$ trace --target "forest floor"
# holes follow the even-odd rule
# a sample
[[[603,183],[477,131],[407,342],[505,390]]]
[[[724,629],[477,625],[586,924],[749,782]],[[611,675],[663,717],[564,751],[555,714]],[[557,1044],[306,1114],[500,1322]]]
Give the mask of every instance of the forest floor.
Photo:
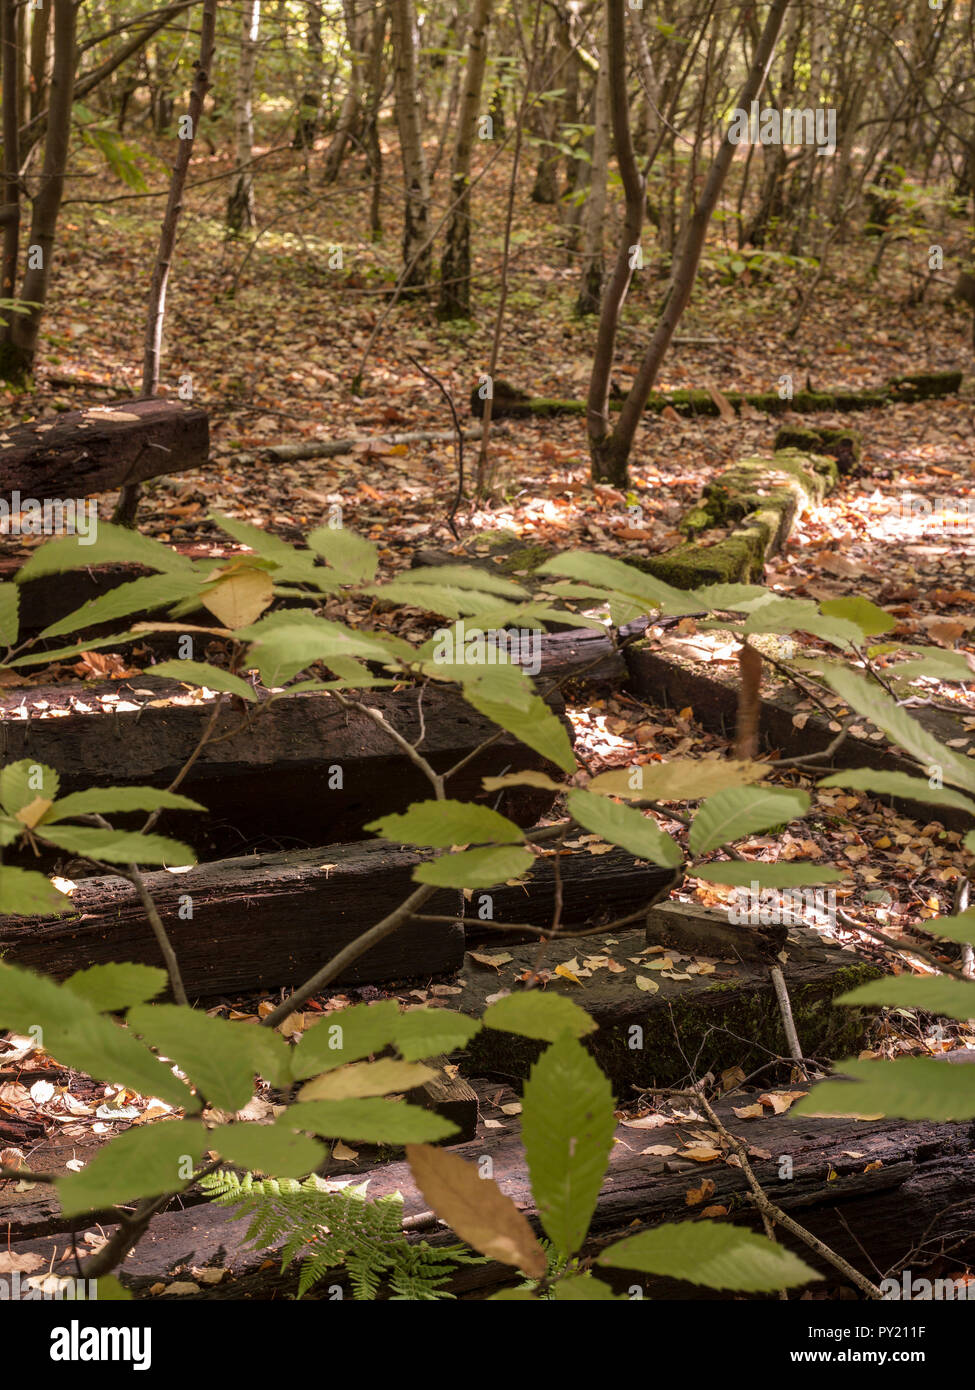
[[[487,367],[499,295],[500,233],[475,226],[474,320],[439,324],[428,301],[397,305],[382,324],[363,371],[362,395],[349,389],[394,283],[400,248],[393,230],[382,243],[348,239],[350,228],[365,226],[368,188],[304,186],[297,155],[269,158],[259,185],[261,232],[253,241],[225,240],[222,219],[225,160],[201,158],[183,225],[168,306],[163,375],[165,393],[174,395],[184,374],[212,418],[211,467],[156,481],[141,504],[140,526],[163,541],[217,540],[221,532],[206,516],[214,508],[294,538],[323,523],[337,503],[345,525],[378,542],[386,572],[406,566],[417,546],[450,543],[445,518],[458,483],[451,443],[387,446],[374,440],[382,432],[449,428],[444,402],[406,356],[411,353],[449,386],[465,424],[469,391]],[[870,410],[851,418],[818,416],[815,423],[851,425],[863,433],[863,463],[822,505],[801,519],[766,579],[780,593],[821,599],[856,592],[888,608],[909,640],[975,653],[975,518],[975,442],[969,321],[935,283],[913,308],[907,250],[894,245],[877,279],[868,273],[875,246],[852,240],[824,277],[796,340],[784,331],[810,270],[776,265],[773,277],[729,273],[721,240],[714,240],[676,345],[657,386],[769,391],[788,372],[798,387],[864,389],[902,372],[962,367],[967,378],[961,397]],[[674,524],[714,474],[744,455],[769,452],[780,418],[750,412],[737,419],[647,417],[634,449],[630,494],[589,484],[584,423],[577,417],[503,422],[491,442],[502,490],[491,506],[462,505],[456,520],[463,536],[502,526],[554,550],[582,547],[620,556],[663,550],[681,540]],[[160,206],[89,179],[85,198],[67,203],[36,391],[6,394],[6,409],[19,421],[139,391],[144,304]],[[855,876],[845,906],[895,936],[915,920],[951,911],[958,837],[909,820],[860,793],[817,792],[820,830],[760,838],[741,849],[846,864]],[[554,210],[531,205],[525,171],[498,374],[536,395],[581,398],[586,389],[596,324],[573,316],[576,275],[557,243]],[[694,722],[694,712],[655,709],[618,694],[571,710],[581,753],[594,771],[627,763],[648,746],[665,757],[726,747]],[[660,284],[649,269],[639,276],[626,311],[614,381],[625,390],[647,337]],[[877,1051],[930,1050],[975,1043],[960,1027],[951,1039],[915,1015],[888,1024]],[[352,454],[284,465],[262,461],[261,450],[273,444],[354,437],[361,441]],[[675,635],[674,655],[719,664],[732,659],[689,622]],[[904,493],[949,500],[948,512],[927,522],[903,506]],[[6,1104],[44,1107],[54,1094],[30,1091],[29,1066]],[[975,716],[960,687],[938,686],[933,694]],[[838,940],[871,954],[868,938],[834,927]],[[483,194],[483,208],[502,206],[501,175]],[[312,1009],[340,1007],[355,991],[314,1001]],[[722,892],[700,883],[697,900],[719,903]],[[975,755],[975,717],[967,717],[965,748]],[[331,248],[342,245],[343,267],[328,269]]]

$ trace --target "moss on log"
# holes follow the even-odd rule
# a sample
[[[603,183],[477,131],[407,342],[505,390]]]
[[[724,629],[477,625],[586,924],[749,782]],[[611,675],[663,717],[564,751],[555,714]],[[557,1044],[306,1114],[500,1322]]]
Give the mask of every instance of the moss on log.
[[[833,412],[849,413],[881,407],[892,402],[911,402],[956,394],[961,384],[963,373],[955,371],[931,372],[895,377],[883,387],[862,391],[823,391],[801,390],[786,398],[773,391],[756,393],[724,392],[724,398],[739,412],[743,404],[768,414]],[[494,387],[492,418],[550,417],[557,415],[586,415],[586,403],[580,400],[533,397],[505,382],[497,381]],[[668,393],[652,392],[644,409],[651,413],[659,413],[668,407],[681,416],[716,416],[721,413],[717,403],[707,389],[678,389]],[[484,402],[478,385],[471,390],[470,413],[477,418],[483,417]],[[619,411],[622,399],[610,399],[610,411]]]

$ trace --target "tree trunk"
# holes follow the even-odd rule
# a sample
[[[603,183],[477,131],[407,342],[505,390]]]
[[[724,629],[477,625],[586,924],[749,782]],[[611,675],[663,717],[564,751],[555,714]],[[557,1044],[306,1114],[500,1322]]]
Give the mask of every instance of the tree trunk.
[[[308,87],[301,99],[294,140],[294,147],[309,149],[313,146],[319,129],[324,85],[324,47],[322,30],[323,20],[322,0],[306,0],[306,38],[309,57],[309,72]]]
[[[34,200],[27,263],[20,299],[34,304],[26,313],[13,315],[0,346],[0,379],[18,382],[28,378],[33,368],[42,315],[48,288],[57,221],[63,193],[70,135],[75,69],[76,10],[73,0],[54,0],[54,56],[44,157],[40,187]]]
[[[40,8],[31,8],[29,119],[33,121],[44,108],[47,97],[48,54],[50,34],[50,7],[42,4]]]
[[[226,224],[232,232],[238,233],[252,229],[255,223],[255,203],[251,163],[254,137],[253,102],[253,89],[260,19],[260,0],[243,0],[241,12],[241,37],[235,110],[236,159],[237,179],[228,201]]]
[[[624,0],[607,0],[607,67],[611,115],[618,162],[625,195],[624,232],[611,279],[604,291],[587,402],[587,429],[592,457],[594,478],[602,477],[602,466],[597,461],[603,440],[609,436],[609,389],[618,324],[634,267],[634,248],[639,246],[645,207],[645,178],[638,168],[632,141],[626,81],[626,38]]]
[[[153,397],[158,389],[162,338],[165,316],[167,288],[188,170],[207,92],[210,87],[210,73],[214,54],[217,0],[204,0],[200,41],[200,54],[191,91],[187,115],[180,120],[180,135],[149,293],[144,350],[142,396]],[[121,491],[112,520],[118,524],[133,525],[141,490],[140,484],[126,485]]]
[[[610,146],[610,55],[607,41],[604,36],[599,43],[599,70],[596,84],[591,172],[589,190],[583,213],[584,234],[580,285],[575,308],[579,317],[599,313],[604,273],[603,234],[606,214],[608,169]]]
[[[395,100],[406,194],[404,214],[403,253],[404,266],[403,287],[409,289],[427,285],[431,275],[432,252],[429,243],[430,192],[418,108],[416,61],[416,26],[412,0],[391,0],[391,35],[394,63]]]
[[[590,391],[590,447],[594,481],[606,481],[618,486],[628,483],[628,459],[635,434],[658,372],[691,295],[710,219],[732,162],[736,148],[726,131],[683,239],[680,257],[675,267],[653,335],[611,435],[608,431],[607,399],[599,401],[598,413]],[[790,0],[773,0],[749,71],[735,106],[747,112],[762,89]],[[619,10],[618,27],[622,31],[622,0],[611,0],[610,15]],[[600,363],[608,385],[612,345],[609,360]]]
[[[323,183],[330,184],[336,179],[351,136],[359,120],[360,112],[360,70],[362,62],[360,31],[360,18],[356,10],[356,0],[347,0],[344,5],[349,51],[350,72],[349,83],[339,116],[337,128],[326,152],[323,175]]]
[[[473,18],[451,177],[451,199],[453,207],[445,232],[445,247],[441,265],[439,316],[445,319],[470,318],[470,173],[472,149],[477,130],[482,89],[487,58],[488,36],[493,0],[476,0]]]
[[[19,247],[20,192],[18,168],[18,60],[16,41],[16,0],[0,0],[0,81],[2,85],[2,128],[4,157],[3,174],[3,193],[0,199],[4,211],[2,259],[0,263],[0,300],[14,300],[16,291]],[[2,320],[4,332],[0,344],[0,354],[9,338],[14,314],[9,309]]]
[[[368,99],[369,103],[365,135],[365,143],[371,179],[369,217],[370,235],[373,242],[381,240],[383,233],[381,214],[383,160],[381,143],[379,137],[379,117],[383,94],[384,46],[389,7],[383,3],[378,5],[373,14],[371,46],[367,73]]]

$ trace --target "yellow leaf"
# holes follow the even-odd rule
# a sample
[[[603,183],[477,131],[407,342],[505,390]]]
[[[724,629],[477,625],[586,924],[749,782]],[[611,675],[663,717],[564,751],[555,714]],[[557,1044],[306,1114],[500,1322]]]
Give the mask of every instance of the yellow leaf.
[[[555,967],[554,973],[559,976],[581,986],[582,983],[576,974],[574,974],[567,964],[561,964]]]
[[[233,629],[246,626],[255,621],[270,604],[273,597],[273,581],[266,571],[242,564],[237,564],[229,567],[213,585],[202,592],[201,600],[205,606],[224,626]]]
[[[659,986],[657,982],[646,976],[638,975],[635,980],[636,986],[645,992],[654,993],[659,991]]]
[[[430,1207],[457,1235],[485,1256],[516,1267],[532,1277],[543,1277],[547,1267],[546,1256],[527,1219],[491,1179],[481,1177],[477,1167],[452,1154],[427,1144],[408,1144],[406,1153],[417,1186]]]
[[[29,803],[21,807],[16,813],[15,818],[28,828],[34,828],[53,804],[51,800],[38,796]]]

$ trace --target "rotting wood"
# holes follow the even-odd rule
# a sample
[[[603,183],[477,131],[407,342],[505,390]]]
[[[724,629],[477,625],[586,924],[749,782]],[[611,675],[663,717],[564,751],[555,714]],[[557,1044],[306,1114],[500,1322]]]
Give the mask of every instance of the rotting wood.
[[[144,877],[180,963],[183,981],[190,999],[206,999],[253,990],[274,990],[297,985],[411,893],[411,872],[423,856],[382,840],[278,854],[258,855],[199,865],[185,872],[146,872]],[[0,917],[0,955],[8,962],[60,978],[89,965],[125,960],[161,966],[161,957],[134,887],[119,877],[79,879],[72,895],[73,913],[62,917]],[[442,890],[431,900],[433,912],[444,916],[444,922],[407,923],[368,953],[341,979],[345,984],[426,979],[460,969],[464,952],[464,929],[449,918],[461,916],[460,892]]]
[[[224,704],[209,742],[182,783],[180,791],[204,804],[209,814],[166,813],[159,824],[211,856],[238,853],[252,846],[312,845],[357,838],[366,822],[432,795],[428,781],[385,732],[360,710],[345,711],[327,693],[277,697],[257,712]],[[148,698],[135,696],[124,703],[141,706],[105,714],[103,708],[54,719],[0,718],[0,760],[15,761],[29,756],[60,771],[62,792],[107,785],[169,785],[196,747],[212,716],[212,702],[154,707]],[[495,741],[469,760],[448,785],[448,796],[484,800],[482,777],[504,770],[540,769],[557,774],[552,764],[475,711],[454,688],[438,685],[424,691],[421,704],[416,688],[366,692],[366,700],[442,774],[493,736]],[[551,806],[555,792],[515,787],[500,793],[501,810],[529,826]],[[554,713],[564,716],[562,698],[552,693],[547,698]],[[1,707],[15,710],[25,696],[5,696]]]
[[[170,400],[142,399],[120,404],[106,404],[7,429],[0,436],[0,493],[20,492],[24,499],[81,498],[167,474],[205,467],[209,454],[209,426],[206,410]]]
[[[968,1124],[879,1122],[773,1115],[766,1106],[760,1119],[740,1119],[733,1111],[756,1103],[759,1092],[734,1094],[714,1107],[724,1124],[752,1150],[751,1162],[760,1182],[780,1208],[871,1278],[908,1258],[913,1272],[923,1271],[942,1249],[961,1262],[975,1257],[975,1157]],[[650,1130],[619,1126],[585,1252],[589,1255],[638,1230],[693,1216],[686,1196],[706,1179],[715,1184],[707,1204],[725,1207],[733,1220],[758,1228],[741,1168],[720,1160],[704,1165],[679,1156],[695,1125],[677,1122]],[[220,1283],[199,1285],[194,1300],[293,1297],[299,1269],[280,1270],[280,1248],[245,1249],[247,1221],[235,1217],[232,1208],[202,1203],[193,1195],[185,1207],[160,1214],[123,1266],[120,1279],[142,1297],[161,1279],[192,1280],[194,1267],[224,1270]],[[518,1124],[502,1117],[502,1124],[452,1151],[474,1163],[488,1156],[496,1179],[539,1231],[538,1213],[529,1186]],[[34,1189],[3,1210],[13,1254],[38,1254],[45,1268],[64,1251],[67,1224],[58,1217],[50,1190]],[[428,1209],[406,1162],[399,1159],[374,1167],[349,1167],[358,1181],[368,1177],[371,1198],[401,1191],[410,1240],[446,1245],[455,1236],[423,1215]],[[508,1267],[492,1263],[459,1267],[450,1289],[461,1297],[480,1298],[519,1277]],[[620,1290],[639,1282],[645,1295],[661,1299],[714,1298],[714,1290],[654,1277],[603,1271]],[[835,1276],[789,1234],[781,1239],[835,1284]],[[674,1146],[671,1157],[642,1153],[648,1145]],[[490,1086],[477,1082],[483,1109]],[[788,1158],[791,1177],[783,1179],[783,1160]],[[345,1283],[340,1270],[332,1282]]]

